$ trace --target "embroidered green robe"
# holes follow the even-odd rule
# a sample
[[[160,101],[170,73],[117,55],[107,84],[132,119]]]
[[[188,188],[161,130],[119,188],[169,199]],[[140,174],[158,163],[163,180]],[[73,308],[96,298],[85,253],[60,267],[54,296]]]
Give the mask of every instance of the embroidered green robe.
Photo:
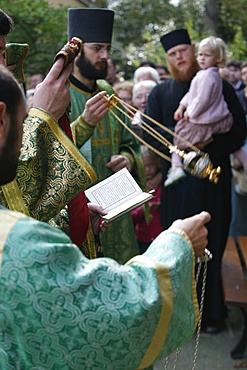
[[[4,209],[0,208],[0,370],[20,369],[73,370],[99,369],[97,370],[127,370],[142,369],[168,355],[192,337],[198,318],[198,312],[194,276],[194,255],[190,244],[179,234],[174,231],[165,231],[158,236],[144,255],[135,257],[124,266],[109,258],[87,259],[62,231],[46,223],[35,220],[22,214]]]
[[[29,115],[23,126],[23,136],[21,153],[18,164],[17,175],[14,181],[4,186],[0,187],[0,203],[9,209],[18,211],[42,221],[50,222],[52,225],[60,228],[69,235],[70,229],[66,206],[74,197],[92,183],[96,179],[96,175],[93,169],[77,148],[58,125],[57,121],[52,116],[42,109],[32,108],[29,113]],[[86,240],[81,248],[88,257],[93,258],[96,254],[93,236],[89,226]],[[88,214],[87,203],[84,208],[85,220],[88,220]]]
[[[71,115],[70,120],[72,122],[72,130],[74,134],[76,143],[97,174],[97,182],[103,180],[114,173],[110,168],[106,168],[106,163],[110,161],[111,156],[120,154],[128,156],[132,165],[132,174],[144,189],[145,177],[142,162],[139,142],[118,121],[109,111],[102,119],[94,129],[90,127],[79,117],[84,110],[85,105],[88,99],[89,99],[100,91],[105,90],[110,95],[114,92],[108,83],[100,79],[97,83],[97,89],[93,93],[89,93],[71,83]],[[103,249],[104,256],[113,258],[120,263],[124,263],[139,252],[135,235],[134,227],[130,213],[128,213],[112,223],[112,224],[100,237],[101,245]],[[114,108],[114,110],[119,117],[131,127],[128,119]]]

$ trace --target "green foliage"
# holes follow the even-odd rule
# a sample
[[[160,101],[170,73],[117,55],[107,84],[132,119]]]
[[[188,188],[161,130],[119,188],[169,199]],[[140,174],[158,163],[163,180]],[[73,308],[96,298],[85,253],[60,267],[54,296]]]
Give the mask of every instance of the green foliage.
[[[115,19],[113,37],[114,57],[118,62],[120,73],[129,79],[140,62],[147,59],[160,64],[165,63],[165,54],[160,42],[160,36],[173,29],[182,27],[187,28],[193,41],[196,42],[213,33],[217,30],[218,36],[222,37],[228,45],[234,59],[247,60],[247,26],[246,22],[247,6],[246,0],[214,0],[181,0],[175,5],[170,0],[158,0],[154,1],[146,0],[97,0],[96,7],[107,7],[115,11]],[[1,0],[1,8],[14,18],[15,28],[7,42],[28,42],[30,50],[25,63],[25,70],[27,74],[37,70],[47,71],[52,64],[54,56],[67,41],[67,7],[53,8],[49,0]],[[205,11],[209,4],[217,14],[217,24],[214,24],[214,29],[210,29],[209,24],[206,20]]]
[[[232,53],[232,59],[234,59],[239,60],[243,62],[247,61],[247,43],[246,39],[243,34],[242,28],[238,26],[239,27],[235,27],[235,35],[232,43],[229,44],[229,48]]]
[[[51,66],[55,55],[67,41],[67,7],[62,7],[56,8],[52,7],[49,1],[45,0],[1,0],[1,8],[14,19],[15,28],[7,40],[7,42],[29,43],[29,52],[25,62],[25,70],[26,74],[39,70],[43,71],[45,74]]]
[[[204,28],[203,13],[204,9],[203,4],[204,0],[182,0],[175,6],[168,0],[162,0],[151,2],[148,0],[140,0],[133,5],[133,0],[109,0],[109,7],[115,11],[114,42],[118,43],[125,51],[124,61],[120,59],[120,54],[118,48],[116,48],[116,57],[120,64],[120,69],[121,73],[126,73],[125,77],[128,78],[143,60],[150,60],[155,63],[160,64],[165,64],[165,54],[160,42],[160,37],[164,34],[176,28],[180,28],[184,27],[188,29],[192,36],[199,40]]]
[[[109,7],[115,11],[115,29],[116,39],[125,47],[132,43],[134,41],[135,46],[139,47],[148,41],[147,36],[147,30],[149,30],[150,34],[156,34],[156,24],[163,25],[164,23],[164,18],[172,21],[174,14],[174,7],[170,4],[168,0],[157,0],[152,2],[149,0],[141,0],[137,2],[133,2],[133,0],[124,0],[116,1],[109,1]]]
[[[247,4],[246,0],[223,0],[219,1],[201,0],[180,0],[175,6],[168,0],[162,0],[150,2],[149,0],[139,0],[137,3],[132,0],[109,0],[109,7],[115,11],[114,43],[118,44],[116,55],[119,62],[121,71],[126,71],[126,77],[139,65],[141,61],[149,59],[156,63],[165,63],[165,55],[160,43],[160,36],[173,29],[180,28],[187,28],[192,40],[197,43],[203,38],[214,34],[223,38],[228,45],[234,59],[244,60],[247,59],[247,50],[246,46],[247,34],[246,16],[247,12]],[[211,24],[206,17],[206,9],[210,9],[214,11],[215,18],[210,19]]]
[[[231,0],[220,1],[219,10],[219,35],[224,38],[225,42],[230,43],[234,42],[236,35],[240,29],[244,39],[247,39],[247,27],[246,20],[247,8],[247,4],[246,0],[235,0],[234,2]]]

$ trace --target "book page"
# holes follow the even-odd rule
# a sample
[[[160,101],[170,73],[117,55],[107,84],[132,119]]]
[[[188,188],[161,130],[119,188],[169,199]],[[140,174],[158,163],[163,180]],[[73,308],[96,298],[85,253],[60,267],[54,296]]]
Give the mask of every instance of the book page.
[[[126,168],[124,168],[106,179],[86,190],[85,194],[88,199],[93,203],[101,205],[107,212],[143,192],[132,176]]]

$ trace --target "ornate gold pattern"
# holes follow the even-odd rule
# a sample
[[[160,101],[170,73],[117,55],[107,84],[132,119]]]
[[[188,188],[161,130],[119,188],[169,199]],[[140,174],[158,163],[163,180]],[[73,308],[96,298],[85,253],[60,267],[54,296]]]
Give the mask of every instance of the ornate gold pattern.
[[[74,144],[60,128],[55,119],[45,111],[37,108],[31,108],[28,119],[24,122],[23,143],[16,178],[9,186],[5,186],[0,189],[0,203],[10,209],[19,211],[40,220],[49,222],[62,229],[69,235],[69,226],[65,207],[76,195],[96,180],[96,175],[93,169]],[[93,245],[90,245],[88,256],[94,256],[93,249]]]
[[[64,66],[71,63],[81,50],[83,42],[82,41],[82,40],[77,37],[73,37],[71,40],[66,43],[63,47],[56,55],[54,59],[54,63],[61,55],[64,59]]]
[[[22,213],[28,216],[29,216],[29,212],[24,202],[19,188],[15,179],[13,181],[7,184],[2,186],[2,189],[3,193],[8,205],[9,210],[14,210]]]
[[[27,44],[11,43],[7,44],[6,45],[5,52],[6,60],[6,64],[7,66],[16,64],[16,66],[15,70],[13,72],[16,78],[20,84],[24,82],[25,80],[23,66],[24,61],[27,55],[29,50],[29,45]]]
[[[52,218],[77,194],[84,189],[96,179],[95,172],[76,147],[60,128],[54,118],[42,110],[36,108],[32,108],[29,116],[24,125],[23,144],[18,168],[17,183],[19,187],[24,201],[27,206],[32,217],[45,221],[49,221]]]

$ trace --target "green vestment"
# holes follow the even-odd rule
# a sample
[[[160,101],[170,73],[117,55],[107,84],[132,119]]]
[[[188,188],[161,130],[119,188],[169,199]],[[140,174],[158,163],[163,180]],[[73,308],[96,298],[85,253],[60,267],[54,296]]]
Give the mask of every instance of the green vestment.
[[[100,79],[97,83],[96,91],[89,93],[71,83],[71,115],[70,120],[72,122],[72,130],[74,134],[76,143],[85,157],[91,164],[97,175],[98,182],[113,174],[112,170],[106,167],[106,163],[110,161],[112,155],[117,155],[119,154],[128,156],[132,164],[132,174],[142,187],[145,180],[141,156],[139,143],[132,134],[128,132],[109,111],[102,119],[94,129],[90,127],[79,117],[84,110],[86,102],[93,96],[104,89],[110,95],[114,92],[108,83]],[[105,232],[100,235],[104,256],[113,258],[120,263],[124,263],[139,252],[135,235],[134,227],[130,213],[128,213],[112,223],[112,225]],[[124,114],[120,113],[114,108],[117,115],[130,127],[130,123]]]
[[[58,370],[84,370],[88,369],[101,370],[129,370],[142,369],[165,357],[191,338],[198,320],[198,308],[194,277],[194,254],[191,246],[177,231],[166,231],[160,234],[143,255],[135,257],[124,266],[109,258],[87,259],[62,231],[44,222],[37,221],[22,214],[4,209],[0,207],[0,370],[28,370],[35,369]]]

